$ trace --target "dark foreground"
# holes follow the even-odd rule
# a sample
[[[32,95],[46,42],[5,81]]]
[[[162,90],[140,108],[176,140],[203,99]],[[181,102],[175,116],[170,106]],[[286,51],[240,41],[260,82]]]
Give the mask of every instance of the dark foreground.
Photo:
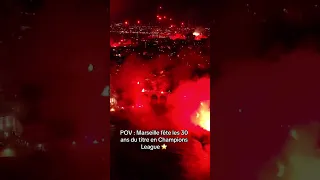
[[[39,180],[44,180],[42,179],[51,180],[68,180],[72,179],[83,180],[93,179],[98,180],[105,180],[110,178],[106,172],[107,163],[103,157],[94,151],[91,150],[86,152],[78,152],[74,151],[52,153],[36,153],[27,157],[9,158],[0,158],[0,166],[1,180]]]
[[[169,180],[173,179],[177,180],[181,180],[185,179],[183,175],[184,173],[182,168],[179,163],[181,162],[181,157],[177,154],[170,152],[165,152],[160,150],[146,151],[142,152],[138,146],[128,145],[126,144],[121,147],[115,148],[111,150],[112,156],[113,156],[111,174],[112,180],[123,180],[127,179],[136,180],[146,180],[151,179],[162,180],[164,179]]]

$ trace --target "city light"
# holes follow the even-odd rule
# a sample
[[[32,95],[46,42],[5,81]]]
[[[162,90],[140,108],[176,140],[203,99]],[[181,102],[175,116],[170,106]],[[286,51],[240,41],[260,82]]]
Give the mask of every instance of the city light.
[[[123,22],[126,24],[124,25],[128,25],[129,24],[128,21]]]
[[[137,24],[140,24],[140,20],[139,21],[138,19]]]

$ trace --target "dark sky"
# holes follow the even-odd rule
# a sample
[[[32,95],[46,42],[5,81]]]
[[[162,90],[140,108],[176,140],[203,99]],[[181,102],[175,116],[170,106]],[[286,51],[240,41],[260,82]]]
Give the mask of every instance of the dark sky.
[[[28,123],[43,124],[52,130],[53,136],[62,133],[54,131],[58,129],[69,129],[73,136],[88,134],[101,136],[107,126],[107,119],[108,100],[100,95],[108,82],[108,24],[109,20],[107,10],[107,4],[102,1],[95,0],[88,4],[86,1],[76,1],[72,0],[66,1],[57,1],[47,0],[36,13],[32,18],[29,25],[33,28],[20,40],[15,42],[14,46],[11,47],[11,51],[8,55],[11,64],[10,69],[11,74],[6,76],[10,77],[15,87],[20,91],[27,86],[40,92],[37,101],[32,102],[33,113],[29,119],[23,123]],[[95,68],[94,72],[90,73],[87,71],[89,64],[93,64]]]
[[[111,20],[118,21],[122,21],[125,19],[132,20],[141,19],[147,21],[154,20],[159,6],[163,6],[163,12],[167,13],[180,20],[195,19],[200,22],[208,22],[215,18],[226,18],[226,17],[236,13],[246,12],[247,10],[246,4],[249,4],[251,9],[258,12],[260,16],[261,14],[270,16],[275,14],[281,12],[283,8],[290,9],[291,14],[293,11],[297,12],[302,10],[309,11],[307,7],[312,6],[317,2],[309,1],[305,2],[291,1],[282,1],[284,0],[277,1],[271,0],[273,1],[259,0],[255,1],[251,0],[225,0],[227,1],[219,0],[211,1],[207,0],[191,1],[187,1],[177,0],[173,1],[165,0],[156,0],[152,1],[142,0],[111,0]],[[240,19],[234,18],[235,21]],[[237,14],[238,17],[242,15]]]
[[[136,20],[137,19],[141,19],[147,21],[151,21],[155,19],[157,13],[157,9],[161,6],[163,7],[162,11],[169,16],[171,16],[176,19],[187,21],[187,19],[194,19],[200,22],[208,22],[212,18],[208,14],[212,12],[210,10],[211,6],[208,0],[190,1],[186,1],[178,0],[174,1],[164,0],[160,1],[160,0],[151,1],[143,0],[111,0],[111,19],[115,21],[122,21],[126,19]]]

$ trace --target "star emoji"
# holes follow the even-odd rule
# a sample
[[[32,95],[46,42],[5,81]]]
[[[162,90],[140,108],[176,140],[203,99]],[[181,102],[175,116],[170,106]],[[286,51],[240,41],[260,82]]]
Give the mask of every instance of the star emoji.
[[[164,150],[168,147],[166,146],[168,145],[164,144],[161,146],[163,151]]]

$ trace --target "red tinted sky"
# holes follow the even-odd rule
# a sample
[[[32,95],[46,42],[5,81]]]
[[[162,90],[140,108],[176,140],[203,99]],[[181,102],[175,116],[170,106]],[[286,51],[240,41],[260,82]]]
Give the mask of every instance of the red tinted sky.
[[[212,18],[207,14],[211,14],[211,10],[210,6],[207,6],[209,2],[208,0],[194,1],[184,1],[180,0],[174,1],[164,0],[160,1],[160,0],[155,1],[139,0],[118,0],[120,1],[115,0],[111,0],[110,5],[111,19],[117,21],[127,19],[133,19],[131,20],[141,19],[147,21],[153,20],[157,13],[157,8],[161,6],[163,7],[162,10],[165,13],[172,16],[175,19],[183,20],[190,19],[195,19],[200,22],[201,21],[207,22]]]
[[[88,3],[81,1],[74,2],[70,1],[47,1],[44,7],[42,7],[33,20],[32,31],[20,42],[18,47],[12,57],[16,65],[13,69],[15,81],[18,86],[24,84],[32,84],[39,87],[43,90],[42,95],[37,105],[37,110],[40,121],[37,123],[42,123],[52,125],[51,121],[57,121],[62,124],[69,124],[75,132],[82,134],[100,134],[104,132],[107,126],[108,99],[101,96],[102,91],[108,83],[108,32],[108,18],[106,15],[106,6],[96,1],[92,1]],[[94,72],[89,73],[87,69],[89,64],[93,64],[95,68]]]

